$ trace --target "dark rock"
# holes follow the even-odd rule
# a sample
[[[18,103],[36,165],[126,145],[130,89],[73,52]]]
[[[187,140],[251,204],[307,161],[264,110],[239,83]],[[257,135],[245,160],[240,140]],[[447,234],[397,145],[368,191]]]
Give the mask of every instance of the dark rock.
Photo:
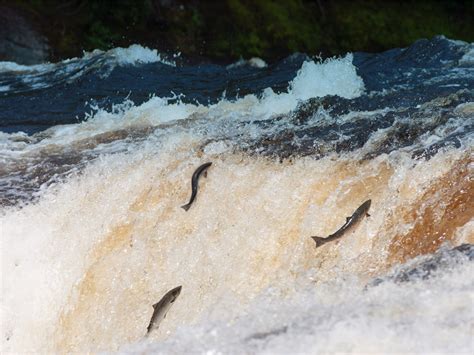
[[[398,268],[390,274],[384,277],[375,279],[368,284],[368,286],[376,286],[386,281],[391,281],[397,283],[408,282],[428,279],[441,270],[449,269],[455,265],[466,262],[470,262],[474,261],[474,244],[463,244],[448,250],[443,248],[434,253],[433,255],[421,258],[414,262],[411,262]]]
[[[17,63],[26,65],[42,63],[48,60],[49,52],[49,47],[46,38],[37,31],[29,20],[17,10],[4,6],[0,6],[0,61],[12,61]]]
[[[257,140],[251,139],[241,147],[249,153],[286,159],[292,156],[312,156],[319,158],[333,152],[339,153],[352,151],[363,147],[372,138],[371,142],[364,155],[364,159],[370,159],[382,154],[389,154],[396,149],[413,146],[413,158],[429,159],[445,147],[460,147],[462,139],[473,133],[474,126],[466,122],[464,127],[448,134],[442,139],[427,146],[423,142],[423,137],[434,134],[439,127],[446,125],[449,120],[458,116],[454,111],[459,104],[474,101],[474,90],[463,89],[453,93],[447,94],[433,86],[427,89],[423,100],[412,100],[418,87],[396,91],[392,93],[373,95],[369,98],[365,95],[351,100],[335,96],[326,96],[322,98],[312,98],[299,105],[292,113],[273,117],[265,121],[253,121],[263,131]],[[355,117],[349,122],[340,121],[339,117],[352,111]],[[385,134],[373,139],[375,132],[384,130]],[[368,115],[363,112],[380,110],[380,112]],[[403,102],[399,100],[401,95],[410,98]],[[320,109],[324,111],[326,116],[318,117]]]

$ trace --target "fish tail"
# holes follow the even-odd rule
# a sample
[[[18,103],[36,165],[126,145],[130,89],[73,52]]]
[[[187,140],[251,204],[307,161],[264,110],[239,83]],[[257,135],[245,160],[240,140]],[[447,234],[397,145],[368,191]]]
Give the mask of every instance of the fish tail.
[[[315,241],[316,245],[316,247],[318,247],[322,245],[326,242],[326,238],[319,237],[315,236],[310,237]]]
[[[181,208],[182,208],[186,211],[188,211],[191,206],[191,204],[187,203],[189,204],[182,205]]]
[[[150,336],[152,328],[151,330],[151,326],[148,326],[147,331],[147,332],[144,337],[147,338]]]

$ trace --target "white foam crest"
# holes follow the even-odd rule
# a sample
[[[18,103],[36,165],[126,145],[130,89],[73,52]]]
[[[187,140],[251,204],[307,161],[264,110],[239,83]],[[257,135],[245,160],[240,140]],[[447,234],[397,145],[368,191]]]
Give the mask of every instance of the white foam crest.
[[[201,109],[206,110],[203,106],[191,104],[186,104],[180,101],[176,101],[176,97],[163,98],[157,97],[153,97],[142,105],[136,106],[130,101],[126,101],[122,104],[113,106],[112,112],[100,109],[85,122],[69,128],[74,129],[78,126],[78,134],[84,128],[91,132],[104,132],[123,128],[156,125],[184,119]],[[176,102],[170,103],[171,99]]]
[[[353,58],[352,54],[347,54],[344,58],[334,59],[329,59],[320,63],[309,61],[304,62],[294,79],[290,82],[289,86],[288,93],[276,94],[269,88],[264,91],[263,96],[258,105],[256,111],[262,119],[269,118],[273,115],[286,113],[296,108],[299,103],[313,97],[322,97],[328,95],[335,95],[347,98],[353,98],[361,95],[364,91],[364,84],[362,78],[357,75],[355,66],[352,63]]]
[[[271,88],[267,88],[260,97],[250,94],[235,100],[222,99],[217,103],[206,106],[199,104],[185,104],[175,96],[164,98],[154,97],[137,107],[128,101],[121,105],[117,105],[109,112],[99,109],[84,122],[79,124],[51,127],[52,138],[63,144],[92,135],[118,129],[150,125],[157,125],[185,119],[196,113],[206,116],[211,126],[217,120],[261,120],[268,119],[275,115],[288,113],[296,108],[299,103],[311,97],[318,97],[328,95],[338,95],[349,98],[361,95],[364,89],[363,80],[358,76],[352,63],[352,54],[343,58],[327,60],[321,63],[305,62],[293,81],[290,82],[288,92],[277,94]]]
[[[105,56],[113,59],[114,63],[108,63],[123,66],[145,64],[161,62],[160,63],[172,66],[176,66],[174,61],[166,59],[155,49],[151,49],[137,44],[133,44],[126,48],[118,47],[105,51],[96,49],[96,50],[89,52],[84,52],[82,57],[75,57],[63,60],[56,63],[46,63],[30,65],[23,65],[8,61],[0,61],[0,73],[5,72],[30,73],[42,73],[50,71],[55,71],[59,67],[70,66],[69,71],[75,70],[82,60],[88,60],[97,56]]]
[[[290,84],[290,92],[300,100],[306,100],[312,97],[320,97],[328,95],[335,95],[350,99],[360,96],[364,90],[364,84],[362,78],[357,75],[355,66],[352,63],[353,55],[348,53],[345,57],[337,60],[327,60],[322,63],[316,63],[312,61],[308,62],[304,62],[296,77]]]
[[[40,136],[45,137],[36,144],[24,146],[25,151],[33,151],[52,144],[63,146],[67,146],[73,142],[82,140],[97,135],[122,129],[147,127],[159,125],[184,119],[197,112],[206,112],[207,110],[204,106],[191,104],[186,104],[179,101],[170,104],[170,100],[175,101],[175,97],[169,98],[165,98],[153,97],[142,105],[136,106],[132,102],[128,100],[121,104],[115,105],[110,112],[99,108],[84,122],[78,124],[58,125],[42,132]],[[10,134],[2,133],[4,142],[10,142],[19,134]],[[6,143],[3,147],[0,144],[0,148],[6,148],[3,152],[7,156],[11,146],[10,143]]]
[[[153,63],[160,62],[172,66],[176,66],[176,63],[173,61],[165,59],[161,56],[156,49],[152,49],[135,44],[134,44],[126,48],[118,47],[110,50],[106,53],[113,55],[116,59],[119,65],[131,65]]]

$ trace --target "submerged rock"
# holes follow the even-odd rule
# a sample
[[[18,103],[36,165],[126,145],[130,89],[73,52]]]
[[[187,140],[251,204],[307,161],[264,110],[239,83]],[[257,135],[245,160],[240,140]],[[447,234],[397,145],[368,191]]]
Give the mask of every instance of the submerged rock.
[[[339,153],[353,151],[367,145],[363,155],[366,160],[382,154],[387,154],[398,149],[411,146],[413,158],[432,158],[441,148],[453,146],[460,147],[462,139],[474,131],[470,120],[465,120],[463,126],[449,132],[445,132],[440,139],[439,127],[446,127],[449,120],[455,120],[460,116],[455,109],[461,104],[474,101],[474,90],[461,89],[453,93],[445,93],[431,86],[424,98],[417,98],[415,93],[418,88],[412,88],[390,93],[369,96],[365,95],[354,99],[347,99],[336,96],[326,96],[322,98],[312,98],[303,103],[292,113],[279,116],[262,122],[254,121],[263,131],[259,138],[247,141],[243,150],[260,155],[287,158],[294,156],[312,156],[319,158],[333,152]],[[403,94],[406,100],[403,106],[396,106]],[[342,117],[351,112],[353,117],[349,120]],[[436,137],[433,141],[425,141],[428,136]],[[377,136],[377,131],[386,133]]]
[[[368,284],[368,286],[376,286],[386,281],[391,281],[397,283],[428,279],[441,270],[444,270],[461,263],[474,261],[474,244],[462,244],[462,245],[449,249],[442,248],[432,255],[414,260],[398,268],[388,275],[384,277],[375,279]]]

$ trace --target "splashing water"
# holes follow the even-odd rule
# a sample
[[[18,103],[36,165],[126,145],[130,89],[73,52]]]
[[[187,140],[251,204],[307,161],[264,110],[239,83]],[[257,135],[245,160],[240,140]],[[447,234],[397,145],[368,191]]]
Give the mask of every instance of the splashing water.
[[[50,124],[45,131],[0,134],[0,159],[2,287],[2,352],[71,352],[104,351],[182,353],[457,352],[474,351],[472,340],[474,281],[470,258],[448,260],[429,278],[400,283],[388,278],[378,286],[371,286],[371,279],[384,277],[395,266],[412,262],[421,256],[464,243],[474,244],[474,207],[472,143],[474,112],[474,67],[463,59],[473,46],[440,38],[418,43],[396,56],[393,51],[376,55],[356,54],[318,63],[306,60],[296,69],[283,91],[277,82],[268,86],[269,69],[284,76],[292,60],[266,67],[239,66],[227,69],[230,88],[233,74],[246,72],[237,86],[248,87],[258,78],[254,91],[234,97],[215,97],[209,102],[190,101],[187,92],[175,91],[175,95],[156,95],[140,103],[126,101],[110,109],[100,105],[85,120],[71,124]],[[370,216],[340,240],[316,249],[310,235],[326,236],[336,231],[363,201],[371,198]],[[143,339],[155,304],[168,290],[182,284],[182,292],[159,327],[148,339]],[[190,179],[196,167],[211,160],[207,178],[201,177],[196,201],[187,213],[179,207],[189,199]],[[117,66],[109,72],[109,78],[129,70],[161,70],[163,63],[148,63],[139,56],[131,67]],[[195,80],[188,80],[189,91],[209,91],[219,67]],[[177,88],[181,77],[199,69],[174,67]],[[425,45],[439,61],[420,60]],[[411,55],[423,62],[416,65]]]

